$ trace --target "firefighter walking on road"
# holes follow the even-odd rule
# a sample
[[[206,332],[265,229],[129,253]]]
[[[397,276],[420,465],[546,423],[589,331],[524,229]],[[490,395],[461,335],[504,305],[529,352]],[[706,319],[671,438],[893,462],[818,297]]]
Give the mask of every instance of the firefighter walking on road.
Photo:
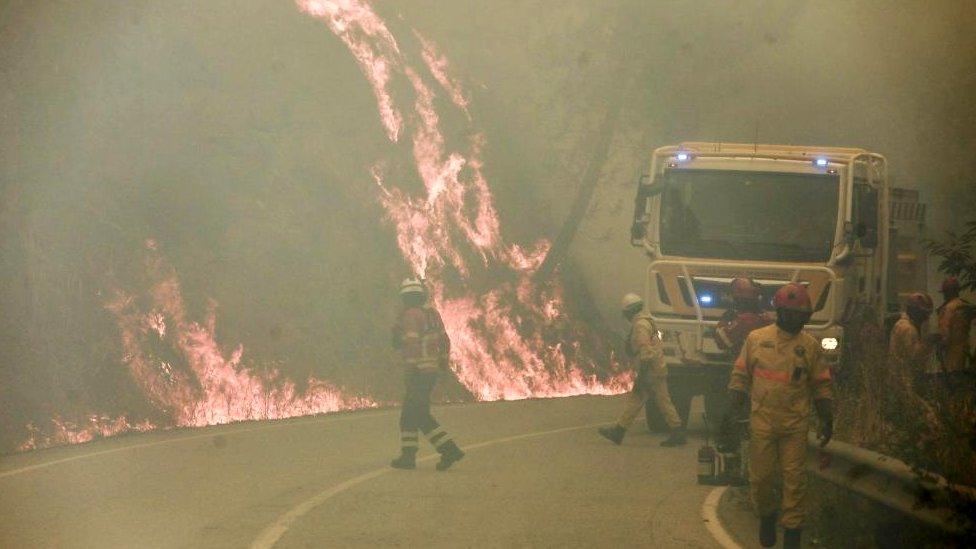
[[[637,373],[632,390],[629,394],[626,408],[614,426],[600,428],[599,432],[602,436],[619,445],[641,409],[652,400],[664,417],[670,431],[670,436],[660,444],[665,447],[673,447],[686,444],[686,439],[682,424],[669,393],[667,382],[667,372],[661,339],[650,315],[643,313],[643,300],[635,294],[628,294],[623,298],[622,311],[624,316],[631,324],[630,332],[627,340],[627,353],[635,363]]]
[[[423,433],[441,456],[435,468],[442,472],[465,455],[447,433],[432,416],[430,410],[430,397],[440,370],[446,369],[450,352],[450,342],[439,314],[428,302],[428,296],[422,280],[411,278],[403,281],[399,290],[403,306],[393,331],[393,344],[400,352],[405,375],[406,388],[400,419],[401,441],[401,455],[390,463],[392,467],[400,469],[415,469],[419,432]]]
[[[833,434],[831,371],[822,360],[820,342],[801,330],[812,314],[811,302],[807,290],[800,284],[790,283],[778,290],[773,301],[777,314],[776,324],[755,330],[748,336],[734,367],[729,387],[732,404],[729,414],[734,418],[744,413],[742,409],[751,395],[750,428],[750,463],[749,470],[752,500],[761,518],[759,537],[762,547],[775,546],[778,511],[782,511],[785,548],[799,548],[804,517],[803,499],[806,491],[805,459],[811,407],[815,409],[821,423],[821,444],[826,446]],[[777,498],[776,487],[782,481],[782,499]]]

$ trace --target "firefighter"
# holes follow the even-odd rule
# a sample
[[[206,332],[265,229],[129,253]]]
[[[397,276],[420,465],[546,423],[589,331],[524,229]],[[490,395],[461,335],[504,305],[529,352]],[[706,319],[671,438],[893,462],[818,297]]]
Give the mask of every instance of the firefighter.
[[[925,334],[925,326],[933,311],[933,301],[929,295],[922,293],[913,293],[907,297],[905,310],[892,329],[889,341],[889,355],[898,374],[904,376],[908,380],[921,379],[925,373],[924,369],[928,358],[934,350],[935,344],[941,339],[940,334]]]
[[[805,458],[811,401],[821,422],[821,445],[826,445],[831,438],[833,429],[831,375],[829,368],[822,362],[820,342],[801,330],[812,314],[811,300],[807,291],[801,284],[789,283],[777,291],[773,301],[777,315],[775,325],[760,328],[749,334],[735,363],[729,388],[732,405],[730,416],[739,417],[751,395],[750,428],[750,463],[749,470],[752,500],[760,516],[759,540],[763,547],[775,546],[778,509],[782,509],[782,524],[784,528],[784,547],[799,548],[804,517],[803,500],[806,489]],[[782,480],[782,500],[777,502],[776,485]]]
[[[938,316],[939,330],[943,340],[942,357],[943,371],[949,376],[956,376],[964,371],[969,355],[969,337],[970,327],[973,320],[973,307],[959,296],[960,292],[960,284],[958,279],[953,276],[948,278],[943,282],[941,290],[944,297],[944,303],[938,308]]]
[[[727,388],[730,378],[732,364],[739,354],[748,334],[754,330],[772,324],[772,319],[761,310],[761,287],[752,280],[745,278],[736,278],[731,281],[731,291],[732,305],[721,318],[716,328],[714,337],[717,347],[726,352],[729,369],[723,376],[717,376],[715,386],[710,387],[705,399],[706,415],[712,421],[717,420],[728,407]]]
[[[400,293],[403,305],[393,332],[393,345],[400,351],[405,377],[405,392],[400,419],[402,454],[391,462],[392,467],[400,469],[415,469],[418,446],[418,430],[423,433],[441,456],[435,468],[442,472],[465,455],[447,433],[432,416],[430,410],[430,395],[436,383],[439,371],[446,368],[450,351],[450,343],[439,313],[427,303],[428,297],[422,279],[410,278],[401,282]]]
[[[732,305],[720,320],[715,332],[715,340],[718,347],[723,350],[728,351],[733,359],[738,356],[747,336],[751,331],[771,324],[772,320],[760,309],[761,287],[751,279],[743,278],[736,278],[731,281],[731,289]]]
[[[624,411],[614,426],[600,428],[599,433],[617,445],[621,444],[627,430],[643,407],[652,399],[664,417],[670,432],[669,438],[661,442],[661,446],[672,447],[684,445],[686,440],[681,421],[669,394],[667,382],[667,372],[661,339],[651,317],[643,311],[643,300],[635,294],[630,293],[624,296],[622,306],[622,314],[631,324],[630,332],[627,340],[627,353],[634,360],[637,374]]]

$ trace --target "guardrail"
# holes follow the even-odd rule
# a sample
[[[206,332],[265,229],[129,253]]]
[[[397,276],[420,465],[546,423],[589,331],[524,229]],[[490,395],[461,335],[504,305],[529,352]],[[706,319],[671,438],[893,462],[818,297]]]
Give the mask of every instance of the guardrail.
[[[976,499],[976,488],[968,487],[949,486],[945,479],[936,475],[926,475],[926,479],[920,479],[910,466],[895,458],[833,439],[826,448],[821,449],[813,433],[808,444],[817,451],[808,452],[807,468],[819,477],[844,489],[855,492],[889,508],[899,511],[929,525],[948,532],[960,532],[960,525],[951,520],[952,514],[949,508],[950,492]]]

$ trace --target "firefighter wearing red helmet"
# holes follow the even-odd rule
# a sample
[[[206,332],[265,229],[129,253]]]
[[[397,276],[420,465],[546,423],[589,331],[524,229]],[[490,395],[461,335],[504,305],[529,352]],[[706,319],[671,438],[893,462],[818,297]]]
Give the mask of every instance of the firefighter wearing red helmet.
[[[969,341],[971,325],[974,319],[974,307],[960,297],[961,286],[958,278],[951,276],[944,280],[941,288],[944,298],[944,303],[938,308],[938,322],[943,345],[942,354],[943,370],[950,375],[954,375],[965,370],[969,356]]]
[[[892,361],[894,371],[910,380],[920,378],[924,371],[925,362],[932,353],[935,345],[940,338],[938,334],[926,334],[926,325],[933,311],[934,305],[930,296],[923,293],[912,293],[906,300],[905,310],[892,329],[889,341],[889,355]]]
[[[719,321],[715,334],[715,341],[719,348],[731,352],[733,357],[737,357],[749,333],[754,330],[771,324],[772,320],[762,311],[760,302],[761,292],[759,285],[751,279],[745,278],[734,278],[731,283],[731,289],[732,305]]]
[[[730,378],[732,364],[740,352],[749,333],[772,323],[772,319],[761,309],[761,287],[751,279],[739,277],[732,280],[730,285],[732,304],[720,319],[716,328],[714,338],[717,347],[726,351],[729,369],[724,376],[716,376],[705,396],[706,417],[717,418],[728,408],[727,388]],[[730,427],[722,425],[722,430]],[[738,443],[730,443],[737,447]]]
[[[777,315],[775,325],[760,328],[749,334],[735,363],[729,387],[732,401],[731,415],[738,415],[751,394],[750,427],[750,463],[749,470],[752,500],[761,518],[759,537],[762,547],[775,546],[778,513],[781,509],[784,532],[784,547],[799,547],[804,517],[803,500],[806,489],[805,460],[811,408],[815,409],[821,423],[821,445],[829,443],[833,430],[831,372],[822,359],[820,342],[802,330],[812,314],[810,295],[802,284],[790,283],[777,290],[773,300]],[[782,500],[778,500],[775,489],[782,481]]]
[[[423,433],[441,456],[436,466],[436,470],[445,470],[465,455],[430,413],[430,397],[440,370],[445,368],[450,352],[450,342],[439,314],[428,302],[428,295],[423,281],[417,278],[408,278],[401,283],[400,294],[403,306],[393,330],[393,346],[400,351],[405,377],[406,389],[400,417],[401,441],[401,455],[391,462],[392,467],[400,469],[415,469],[418,446],[418,431]]]

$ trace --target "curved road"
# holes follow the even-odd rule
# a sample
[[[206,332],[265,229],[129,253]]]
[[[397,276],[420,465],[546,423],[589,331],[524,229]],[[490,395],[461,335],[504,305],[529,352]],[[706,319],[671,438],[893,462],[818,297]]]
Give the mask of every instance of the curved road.
[[[680,449],[658,448],[660,439],[636,425],[622,447],[616,447],[596,435],[595,425],[611,421],[623,404],[619,397],[579,397],[573,398],[438,406],[434,413],[469,454],[449,472],[436,472],[428,445],[416,471],[396,471],[386,467],[398,446],[397,410],[381,410],[122,437],[84,445],[3,457],[0,463],[0,547],[139,547],[512,546],[610,546],[719,547],[700,515],[710,488],[695,484],[697,440]]]

